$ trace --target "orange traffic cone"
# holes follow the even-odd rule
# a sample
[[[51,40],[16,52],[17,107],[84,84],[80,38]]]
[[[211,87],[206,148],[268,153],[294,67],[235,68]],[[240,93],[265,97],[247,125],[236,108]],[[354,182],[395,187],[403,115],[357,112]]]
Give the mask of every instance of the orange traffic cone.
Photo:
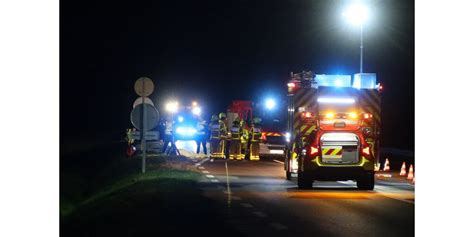
[[[386,158],[383,171],[386,172],[390,171],[390,166],[388,158]]]
[[[409,170],[407,178],[409,180],[413,180],[414,178],[413,164],[411,164]]]
[[[403,162],[400,173],[399,175],[402,176],[406,176],[407,175],[405,162]]]

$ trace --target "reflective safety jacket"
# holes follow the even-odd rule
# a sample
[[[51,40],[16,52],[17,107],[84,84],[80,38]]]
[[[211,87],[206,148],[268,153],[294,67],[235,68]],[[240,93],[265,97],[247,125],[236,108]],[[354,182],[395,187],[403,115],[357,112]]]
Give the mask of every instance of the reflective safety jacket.
[[[243,128],[242,131],[241,142],[243,143],[247,143],[249,139],[249,130],[245,128]]]
[[[197,134],[200,135],[204,135],[206,131],[205,130],[205,126],[204,122],[198,122],[197,127]]]
[[[240,140],[243,133],[242,128],[238,125],[233,125],[231,128],[231,139],[234,140]]]
[[[209,126],[210,126],[211,138],[215,139],[219,139],[220,137],[220,123],[216,121],[215,122],[211,122]]]
[[[172,135],[172,129],[173,125],[172,127],[172,122],[166,121],[165,126],[165,134],[168,135]]]
[[[219,132],[221,139],[223,139],[227,138],[228,132],[227,126],[225,122],[223,120],[219,120]]]
[[[257,127],[252,127],[250,130],[251,142],[260,142],[262,133],[261,132],[261,128]]]

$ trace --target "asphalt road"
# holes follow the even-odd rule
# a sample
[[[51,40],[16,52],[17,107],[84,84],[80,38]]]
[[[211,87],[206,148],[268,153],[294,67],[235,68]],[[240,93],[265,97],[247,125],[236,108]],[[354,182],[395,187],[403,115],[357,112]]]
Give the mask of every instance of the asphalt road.
[[[377,179],[374,191],[357,191],[355,182],[350,181],[338,182],[314,182],[312,190],[299,190],[296,186],[296,178],[290,182],[284,178],[283,164],[277,160],[269,159],[254,161],[215,160],[212,162],[187,150],[187,145],[183,145],[181,151],[195,160],[195,167],[204,174],[200,184],[205,195],[222,206],[220,215],[232,226],[245,236],[414,236],[414,186],[402,179],[391,178]],[[202,229],[205,236],[205,228],[213,228],[209,226]]]

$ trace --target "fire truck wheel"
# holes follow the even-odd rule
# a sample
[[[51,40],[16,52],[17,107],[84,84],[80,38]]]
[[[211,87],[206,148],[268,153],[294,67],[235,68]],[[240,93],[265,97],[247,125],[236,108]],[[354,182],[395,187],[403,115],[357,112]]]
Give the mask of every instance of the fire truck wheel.
[[[373,190],[374,188],[374,174],[372,173],[370,173],[366,175],[365,176],[358,179],[357,180],[357,187],[362,190]]]
[[[301,172],[298,172],[298,177],[297,181],[298,185],[298,188],[303,189],[311,189],[312,187],[313,180],[309,178]]]
[[[292,175],[291,177],[291,172],[289,171],[284,172],[286,173],[286,179],[291,181]]]

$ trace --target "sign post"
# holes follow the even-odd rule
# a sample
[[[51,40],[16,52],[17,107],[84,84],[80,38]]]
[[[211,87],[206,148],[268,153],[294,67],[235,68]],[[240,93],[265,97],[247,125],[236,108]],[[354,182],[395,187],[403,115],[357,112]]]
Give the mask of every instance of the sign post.
[[[147,130],[143,129],[142,132],[142,173],[145,173],[146,171],[146,131]],[[144,105],[142,108],[142,125],[145,129],[146,119],[146,110]],[[142,104],[145,104],[145,97],[142,93]],[[142,88],[145,88],[145,80],[142,80]]]
[[[147,155],[146,146],[146,130],[149,128],[146,128],[147,122],[145,104],[145,97],[150,95],[153,92],[154,88],[153,82],[149,78],[145,77],[140,77],[135,83],[135,91],[140,97],[141,95],[142,103],[142,112],[141,131],[142,161],[142,173],[146,173],[146,153]]]

